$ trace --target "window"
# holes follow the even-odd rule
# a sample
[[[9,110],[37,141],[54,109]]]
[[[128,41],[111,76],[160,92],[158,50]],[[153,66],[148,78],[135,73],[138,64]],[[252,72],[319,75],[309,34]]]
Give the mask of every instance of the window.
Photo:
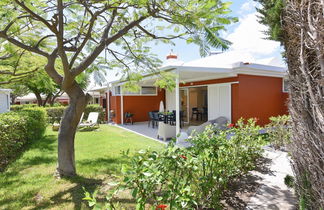
[[[289,90],[289,82],[287,78],[284,78],[283,81],[283,92],[287,93]]]
[[[141,91],[142,95],[156,95],[157,91],[156,87],[152,86],[143,86],[142,89],[142,93]]]
[[[123,95],[140,95],[140,90],[135,91],[125,90],[123,91]]]
[[[115,95],[120,95],[121,93],[121,87],[120,86],[116,86],[115,89],[114,93],[115,91]]]

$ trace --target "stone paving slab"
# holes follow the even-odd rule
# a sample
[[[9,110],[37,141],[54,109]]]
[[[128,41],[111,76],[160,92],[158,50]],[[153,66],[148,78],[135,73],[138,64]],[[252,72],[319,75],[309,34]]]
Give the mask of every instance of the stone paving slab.
[[[293,191],[293,189],[289,189],[284,183],[284,179],[288,174],[293,176],[293,173],[290,164],[289,158],[286,152],[280,151],[275,150],[269,147],[265,147],[264,157],[270,160],[268,166],[268,170],[263,172],[253,171],[252,174],[260,178],[257,182],[261,185],[260,186],[255,195],[251,197],[247,205],[246,209],[261,210],[292,210],[297,209],[296,206],[297,201]]]

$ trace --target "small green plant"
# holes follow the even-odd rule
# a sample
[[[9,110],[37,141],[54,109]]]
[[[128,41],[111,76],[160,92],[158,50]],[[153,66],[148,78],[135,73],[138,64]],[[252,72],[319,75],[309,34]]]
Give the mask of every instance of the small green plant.
[[[271,117],[269,118],[271,122],[266,126],[267,131],[270,142],[276,149],[278,149],[290,143],[291,131],[291,121],[290,116],[286,115],[281,115],[283,116]]]
[[[284,182],[287,187],[292,188],[294,187],[294,181],[295,183],[294,177],[290,175],[286,175],[284,179]]]

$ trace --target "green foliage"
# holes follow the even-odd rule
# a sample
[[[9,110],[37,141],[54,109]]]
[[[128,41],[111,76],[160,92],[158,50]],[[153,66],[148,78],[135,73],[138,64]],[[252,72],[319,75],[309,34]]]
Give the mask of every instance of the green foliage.
[[[67,108],[63,106],[58,106],[56,107],[47,107],[45,108],[47,112],[48,118],[48,122],[52,124],[55,122],[59,123],[60,122],[62,117],[64,113],[64,110]]]
[[[17,156],[17,155],[22,149],[25,144],[33,140],[41,139],[44,134],[47,125],[46,120],[46,113],[44,109],[38,108],[26,108],[16,112],[11,112],[4,114],[0,114],[0,170],[3,170],[8,163]]]
[[[12,159],[16,156],[21,147],[25,144],[27,140],[26,136],[27,132],[27,125],[25,117],[16,113],[12,113],[8,114],[0,114],[0,171],[4,169],[4,168],[9,162]]]
[[[271,117],[269,118],[271,122],[266,126],[267,132],[271,143],[274,147],[278,149],[278,148],[283,147],[290,143],[291,133],[291,120],[290,116],[286,115],[281,115],[283,116]]]
[[[99,113],[98,122],[101,123],[105,121],[105,114],[104,110],[101,105],[95,104],[90,104],[89,106],[88,104],[85,110],[83,119],[85,120],[87,119],[90,112],[97,112]]]
[[[284,35],[281,24],[282,22],[281,18],[282,16],[284,5],[284,1],[282,0],[255,0],[255,1],[260,3],[261,4],[261,8],[256,10],[261,14],[260,17],[260,23],[261,23],[269,27],[268,31],[266,31],[266,35],[267,35],[269,39],[277,41],[283,41],[283,35]]]
[[[46,111],[46,115],[49,123],[53,124],[55,122],[59,123],[60,122],[62,117],[63,117],[64,111],[67,108],[64,106],[54,106],[52,107],[45,107],[44,110]],[[105,121],[105,114],[104,110],[101,105],[95,104],[88,104],[86,108],[84,114],[83,119],[86,120],[90,112],[97,112],[99,113],[99,117],[98,119],[99,123],[101,123]],[[24,110],[28,108],[35,107],[36,109],[37,105],[35,104],[27,104],[25,105],[13,105],[11,108],[12,111],[15,111]]]
[[[290,175],[286,175],[284,179],[284,182],[287,187],[292,188],[295,186],[295,182],[294,177]]]
[[[47,125],[47,114],[45,109],[44,108],[36,107],[34,108],[26,108],[21,110],[20,113],[21,114],[26,116],[27,118],[27,125],[28,133],[27,138],[30,139],[39,139],[44,135]]]
[[[13,111],[19,111],[26,108],[31,108],[38,107],[38,105],[36,104],[26,104],[22,105],[11,105],[10,110]]]
[[[170,143],[166,148],[159,151],[142,150],[135,156],[131,159],[131,164],[124,166],[122,170],[124,177],[116,191],[112,191],[109,202],[112,203],[120,191],[127,189],[131,190],[131,194],[136,201],[137,205],[137,209],[141,210],[145,209],[145,204],[150,203],[155,207],[161,204],[165,204],[171,209],[204,209],[213,208],[217,209],[222,208],[221,199],[224,191],[232,179],[243,175],[254,168],[257,160],[261,156],[263,142],[262,138],[259,134],[260,127],[258,127],[253,119],[248,120],[246,124],[241,119],[236,126],[224,131],[216,130],[211,126],[207,128],[203,133],[195,135],[190,141],[194,146],[188,149],[175,147],[174,143]]]

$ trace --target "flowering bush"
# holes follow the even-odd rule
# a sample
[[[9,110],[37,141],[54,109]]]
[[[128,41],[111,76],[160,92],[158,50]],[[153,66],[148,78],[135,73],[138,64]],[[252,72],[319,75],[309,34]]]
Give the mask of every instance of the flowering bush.
[[[150,204],[156,209],[161,209],[165,208],[172,209],[215,209],[222,208],[221,202],[222,194],[224,190],[232,179],[245,174],[254,168],[257,158],[261,155],[262,149],[262,138],[259,134],[260,127],[255,124],[255,120],[251,119],[245,123],[241,119],[235,126],[223,131],[215,131],[215,128],[209,127],[202,133],[196,135],[189,140],[194,146],[190,148],[178,148],[171,142],[166,148],[159,151],[151,151],[145,150],[141,151],[131,159],[131,164],[123,167],[124,178],[117,189],[109,197],[110,206],[113,210],[113,206],[114,197],[118,196],[118,190],[129,189],[137,204],[136,209],[141,210],[145,210],[145,205]]]

